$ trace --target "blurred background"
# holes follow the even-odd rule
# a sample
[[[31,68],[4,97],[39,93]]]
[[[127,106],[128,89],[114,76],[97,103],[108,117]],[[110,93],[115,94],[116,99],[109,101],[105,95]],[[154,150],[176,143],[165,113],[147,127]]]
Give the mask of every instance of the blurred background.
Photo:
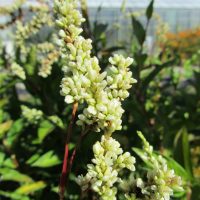
[[[129,98],[123,102],[124,113],[123,118],[123,129],[115,133],[114,137],[121,143],[124,149],[134,153],[132,147],[142,147],[135,131],[140,130],[158,153],[166,157],[171,167],[183,178],[185,191],[174,195],[173,200],[200,200],[200,47],[200,0],[111,0],[80,0],[79,8],[86,20],[82,27],[84,37],[93,39],[93,55],[98,57],[102,70],[107,69],[109,65],[108,58],[115,53],[119,53],[135,58],[131,69],[134,78],[138,80],[131,90]],[[56,41],[58,31],[55,25],[55,14],[53,14],[53,0],[0,0],[0,199],[38,200],[43,199],[58,199],[58,186],[62,163],[66,133],[71,116],[72,107],[64,102],[64,97],[60,95],[60,84],[63,76],[62,67],[65,63],[59,55],[59,50]],[[102,135],[98,133],[90,133],[85,137],[77,154],[72,171],[69,176],[68,192],[65,199],[80,199],[80,189],[76,183],[76,176],[84,172],[93,155],[91,149],[95,141]],[[80,134],[80,129],[74,126],[70,146],[70,154],[75,147]],[[117,199],[123,200],[123,188]],[[139,169],[144,168],[143,164],[139,162]],[[80,106],[78,112],[84,108]]]

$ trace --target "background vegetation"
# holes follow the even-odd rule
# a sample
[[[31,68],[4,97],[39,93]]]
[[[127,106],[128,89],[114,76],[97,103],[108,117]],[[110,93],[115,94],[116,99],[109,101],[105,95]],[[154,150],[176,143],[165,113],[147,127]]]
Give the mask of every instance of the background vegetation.
[[[54,17],[48,4],[42,2],[37,6],[31,6],[25,11],[22,1],[17,1],[14,5],[4,8],[0,8],[0,14],[10,16],[6,23],[0,25],[1,30],[12,27],[12,40],[14,45],[12,51],[8,51],[7,44],[2,41],[0,49],[0,160],[0,199],[18,199],[23,200],[36,199],[58,199],[58,187],[67,129],[71,116],[71,106],[64,103],[64,99],[60,94],[60,84],[62,77],[62,60],[57,53],[58,49],[54,41],[55,34]],[[91,24],[87,10],[87,6],[82,2],[82,14],[87,19],[83,27],[85,36],[92,38],[94,47],[93,52],[100,60],[100,64],[103,69],[109,67],[107,61],[114,52],[119,51],[128,56],[133,57],[135,61],[131,69],[138,82],[130,91],[130,95],[123,105],[125,112],[123,116],[123,130],[118,132],[114,136],[122,145],[124,149],[132,151],[133,147],[141,148],[141,143],[135,131],[141,130],[145,136],[159,153],[167,157],[168,163],[184,180],[185,192],[175,194],[173,199],[186,200],[200,200],[200,135],[200,68],[199,64],[200,54],[199,50],[200,42],[200,29],[190,30],[177,33],[167,33],[160,28],[154,46],[154,51],[149,53],[146,43],[146,39],[149,23],[153,15],[153,0],[145,11],[146,24],[142,24],[134,14],[129,13],[127,20],[132,21],[132,33],[129,44],[120,44],[116,46],[107,46],[109,38],[106,33],[110,27],[97,21]],[[90,133],[83,139],[75,159],[72,171],[69,176],[67,187],[69,193],[66,194],[67,199],[79,199],[80,190],[74,178],[83,172],[92,157],[91,148],[94,143],[101,135],[96,133]],[[26,80],[21,79],[13,73],[11,67],[13,63],[17,63],[25,70]],[[75,147],[81,131],[74,126],[70,146],[70,154]],[[42,67],[51,71],[47,77],[42,77],[40,73]],[[43,19],[38,27],[32,22],[36,19],[41,19],[41,15]],[[41,116],[37,118],[34,114],[38,110],[42,111]],[[135,150],[138,160],[143,153]],[[25,28],[20,28],[21,22]],[[140,168],[144,168],[142,162]],[[23,106],[28,107],[27,111]],[[29,109],[38,109],[33,111]]]

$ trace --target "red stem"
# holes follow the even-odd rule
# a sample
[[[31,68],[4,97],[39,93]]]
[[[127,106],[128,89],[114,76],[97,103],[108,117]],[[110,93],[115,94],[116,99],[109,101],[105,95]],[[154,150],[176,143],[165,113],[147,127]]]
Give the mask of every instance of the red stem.
[[[87,127],[87,128],[82,131],[78,141],[75,147],[75,149],[74,149],[70,158],[69,169],[68,171],[70,172],[74,161],[74,159],[76,155],[77,150],[80,146],[81,142],[83,138],[88,132],[90,130],[90,126]]]
[[[68,144],[65,144],[65,152],[63,161],[62,172],[60,179],[60,200],[64,200],[65,184],[66,182],[67,168],[68,155],[69,151]]]
[[[74,124],[75,117],[78,106],[78,104],[76,101],[73,105],[72,116],[69,126],[68,125],[67,136],[65,146],[65,152],[63,162],[62,171],[60,179],[59,190],[60,200],[64,200],[65,187],[67,178],[68,161],[69,149],[68,145],[71,137],[73,124]]]
[[[71,171],[72,166],[76,153],[77,149],[76,147],[73,151],[73,152],[70,159],[69,167],[69,171]]]

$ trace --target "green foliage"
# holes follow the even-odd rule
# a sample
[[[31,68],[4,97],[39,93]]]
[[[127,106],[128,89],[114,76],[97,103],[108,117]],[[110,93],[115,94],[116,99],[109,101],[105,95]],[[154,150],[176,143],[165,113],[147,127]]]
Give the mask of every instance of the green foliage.
[[[44,168],[46,167],[50,167],[60,164],[61,162],[57,156],[56,155],[55,156],[53,151],[48,151],[48,152],[42,155],[34,155],[26,162],[29,164],[34,167],[40,167]],[[35,158],[38,157],[38,159]]]

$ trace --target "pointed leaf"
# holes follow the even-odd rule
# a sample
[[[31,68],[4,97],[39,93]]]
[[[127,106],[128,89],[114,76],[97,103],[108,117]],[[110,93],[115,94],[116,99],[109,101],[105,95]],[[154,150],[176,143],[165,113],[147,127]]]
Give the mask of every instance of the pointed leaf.
[[[1,180],[2,181],[8,181],[23,182],[27,183],[32,182],[32,179],[28,176],[17,171],[17,170],[6,168],[0,168]]]
[[[136,17],[132,16],[132,23],[133,31],[135,35],[135,36],[137,39],[140,45],[142,46],[144,42],[146,37],[146,33],[144,28],[142,24],[136,19],[134,18]]]
[[[40,155],[39,154],[35,154],[29,158],[26,162],[27,164],[31,164],[37,160],[39,159]]]
[[[15,192],[19,194],[29,194],[39,190],[41,190],[46,187],[46,183],[42,181],[37,181],[39,182],[29,183],[31,184],[26,184],[18,188]]]
[[[54,126],[52,123],[47,120],[45,120],[41,122],[38,129],[38,138],[40,143],[44,140],[47,135],[53,131],[55,127]]]
[[[193,176],[192,164],[191,159],[190,150],[190,146],[189,142],[188,135],[186,128],[185,129],[184,127],[183,132],[182,142],[183,148],[184,164],[186,169],[191,176]]]
[[[52,124],[54,124],[62,129],[66,128],[65,127],[63,123],[62,119],[55,115],[53,115],[47,118],[52,122],[54,123]]]
[[[31,199],[27,196],[26,196],[12,192],[13,193],[9,192],[3,191],[0,190],[0,196],[12,199],[13,200],[29,200]]]
[[[146,12],[146,16],[148,20],[150,20],[152,16],[153,12],[153,8],[154,0],[151,0],[151,1],[147,8]]]
[[[5,154],[2,152],[0,152],[0,166],[4,165],[3,164],[3,162],[5,158]]]
[[[28,75],[32,76],[35,72],[36,66],[35,68],[37,61],[37,51],[36,46],[32,46],[30,52],[28,53],[26,65],[25,63],[24,67]]]
[[[184,168],[177,162],[173,159],[169,157],[165,156],[166,161],[167,159],[167,164],[169,168],[174,169],[175,173],[183,178],[185,181],[189,181],[190,180],[190,176]]]
[[[152,168],[153,167],[152,163],[148,161],[146,154],[146,152],[144,152],[144,150],[137,148],[133,147],[135,148],[132,148],[132,149],[142,160],[148,167]]]
[[[61,163],[61,162],[58,157],[59,156],[55,155],[53,151],[48,151],[48,152],[44,154],[38,159],[33,163],[32,162],[31,166],[36,167],[46,168],[47,167],[52,167]]]
[[[18,137],[22,131],[24,126],[23,123],[23,119],[19,119],[15,121],[12,125],[6,136],[7,136],[5,140],[5,145],[9,146],[9,147],[13,145],[14,142]]]
[[[1,124],[0,125],[0,137],[1,139],[8,130],[9,130],[12,125],[13,121],[11,120],[5,122]]]
[[[189,145],[188,134],[186,128],[182,127],[184,128],[180,129],[175,138],[174,143],[174,156],[177,161],[182,165],[184,166],[187,172],[190,176],[191,178],[193,177],[192,166],[191,158],[190,153],[190,149]]]

